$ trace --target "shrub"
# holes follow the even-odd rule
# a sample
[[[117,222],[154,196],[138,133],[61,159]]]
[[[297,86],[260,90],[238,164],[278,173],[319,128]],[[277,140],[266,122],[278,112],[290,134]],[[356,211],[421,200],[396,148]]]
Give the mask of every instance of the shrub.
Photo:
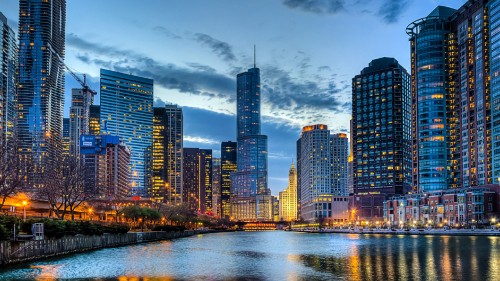
[[[186,230],[186,227],[182,226],[178,226],[164,225],[158,225],[152,228],[153,231],[164,231],[168,232],[177,231],[182,231]]]
[[[7,240],[10,238],[10,233],[6,227],[4,225],[0,224],[0,241]]]

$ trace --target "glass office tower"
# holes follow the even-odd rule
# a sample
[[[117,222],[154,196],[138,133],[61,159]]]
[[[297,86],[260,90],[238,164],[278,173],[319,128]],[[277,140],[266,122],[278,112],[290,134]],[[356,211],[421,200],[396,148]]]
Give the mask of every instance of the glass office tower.
[[[64,67],[60,61],[65,55],[65,36],[66,0],[19,0],[19,58],[18,81],[18,109],[17,130],[22,152],[35,161],[34,173],[41,173],[54,157],[61,155],[62,149],[62,126],[64,102]],[[35,186],[39,184],[38,177],[34,177]]]
[[[221,207],[222,217],[229,218],[231,214],[230,206],[231,192],[231,174],[237,171],[237,142],[226,141],[221,143],[221,203]]]
[[[338,133],[336,134],[330,134],[330,149],[331,157],[330,157],[332,189],[332,194],[336,196],[349,196],[348,189],[348,139],[346,134],[342,133]]]
[[[109,134],[120,137],[131,151],[130,170],[131,168],[131,195],[138,195],[147,196],[148,185],[150,172],[147,169],[151,168],[146,165],[152,145],[153,133],[153,80],[145,78],[113,71],[101,69],[100,78],[101,91],[100,92],[101,134]]]
[[[491,87],[491,96],[492,126],[491,130],[492,132],[492,171],[493,183],[500,184],[500,0],[489,1],[489,11],[490,27],[489,31],[490,41],[489,57],[491,58],[490,71],[491,75],[491,79],[490,83]]]
[[[15,101],[16,103],[16,73],[18,50],[15,34],[11,27],[7,23],[7,19],[0,11],[0,38],[1,42],[0,57],[0,147],[2,147],[4,142],[14,133],[14,127],[16,112]]]
[[[243,73],[237,74],[237,172],[232,174],[232,195],[236,198],[230,203],[235,206],[232,216],[238,219],[245,220],[253,220],[261,218],[258,207],[250,207],[255,201],[246,199],[260,195],[271,195],[267,185],[267,136],[261,134],[260,94],[260,70],[254,67]],[[243,204],[238,207],[238,198],[242,199]],[[266,202],[272,202],[266,198],[262,199]],[[248,211],[251,209],[256,211]]]

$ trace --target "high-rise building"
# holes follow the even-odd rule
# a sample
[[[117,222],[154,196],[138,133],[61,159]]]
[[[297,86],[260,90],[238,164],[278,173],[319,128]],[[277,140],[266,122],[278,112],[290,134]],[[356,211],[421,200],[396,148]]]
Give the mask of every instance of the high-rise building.
[[[183,148],[183,201],[188,205],[190,209],[199,213],[210,213],[212,208],[212,149],[187,148]]]
[[[174,204],[178,204],[182,202],[182,165],[183,133],[183,120],[182,109],[176,105],[168,105],[154,108],[153,144],[152,151],[152,186],[149,192],[151,197],[158,201]]]
[[[500,107],[500,100],[498,82],[500,60],[497,55],[500,50],[497,42],[500,19],[499,1],[468,1],[457,10],[439,6],[426,17],[410,24],[406,30],[410,37],[412,62],[413,142],[413,167],[414,171],[413,184],[422,191],[440,190],[454,188],[480,186],[497,182],[500,175],[500,151],[498,147],[500,143],[500,115],[496,113]]]
[[[123,198],[129,195],[130,187],[130,175],[129,166],[131,153],[127,146],[117,136],[105,135],[96,136],[94,135],[80,135],[80,152],[85,175],[85,191],[94,193],[97,199],[108,200],[114,200]]]
[[[352,127],[353,164],[354,180],[354,194],[373,194],[377,193],[390,195],[403,193],[410,190],[410,139],[410,77],[404,68],[394,58],[382,58],[374,60],[357,75],[353,78]]]
[[[349,147],[348,166],[348,184],[347,182],[348,188],[348,193],[349,195],[354,193],[353,180],[353,160],[354,162],[353,148],[352,144],[353,144],[352,140],[352,136],[351,134],[351,139],[349,143]],[[350,121],[350,131],[352,134],[352,118]]]
[[[278,200],[279,208],[279,220],[289,221],[293,221],[298,219],[297,214],[297,172],[294,164],[292,161],[291,167],[289,171],[288,184],[287,188],[283,191],[279,193],[279,202]]]
[[[230,218],[231,214],[231,207],[230,203],[231,197],[231,174],[237,171],[237,143],[229,141],[227,142],[222,142],[221,145],[221,203],[222,217]]]
[[[331,176],[330,178],[332,182],[332,194],[336,196],[349,196],[348,189],[348,142],[347,135],[343,133],[339,133],[335,134],[330,134],[330,149],[331,157],[330,155],[331,167]]]
[[[331,206],[332,190],[331,171],[330,132],[327,126],[322,124],[307,126],[303,128],[299,142],[300,148],[298,151],[297,158],[300,164],[300,181],[297,186],[300,186],[301,210],[301,215],[304,220],[312,222],[326,218],[331,216]]]
[[[69,154],[73,156],[79,156],[80,150],[80,135],[85,135],[89,134],[89,123],[90,111],[89,107],[93,104],[93,94],[88,91],[84,91],[81,89],[72,89],[72,96],[70,110],[70,145]]]
[[[221,194],[221,158],[213,158],[212,161],[212,215],[216,216],[217,217],[221,217],[222,213]]]
[[[99,135],[101,134],[100,129],[100,106],[98,105],[91,105],[89,108],[89,130],[88,134],[93,135]]]
[[[62,153],[62,131],[64,100],[64,68],[60,59],[64,59],[65,47],[66,0],[41,1],[19,0],[19,34],[18,89],[17,96],[18,106],[17,133],[22,153],[33,159],[34,163],[33,173],[34,177],[34,186],[40,185],[36,173],[42,173],[45,168]]]
[[[254,202],[258,204],[272,201],[264,198],[262,202],[248,199],[257,195],[270,196],[270,191],[267,184],[267,135],[261,135],[261,111],[260,70],[255,67],[237,75],[237,172],[232,174],[231,180],[233,197],[231,201],[232,209],[232,218],[239,220],[273,220],[272,215],[269,217],[264,217],[259,212],[260,208],[253,208],[247,202]],[[256,211],[256,213],[244,209],[249,208]]]
[[[0,38],[1,42],[0,57],[0,148],[3,147],[3,143],[14,133],[14,127],[16,115],[16,73],[18,54],[18,49],[15,34],[11,27],[8,25],[6,17],[0,12]]]
[[[70,118],[63,118],[63,132],[62,136],[63,148],[63,155],[68,156],[70,151]]]
[[[149,161],[148,156],[152,147],[153,133],[153,80],[145,78],[113,71],[101,69],[100,87],[101,133],[119,136],[125,143],[131,152],[131,159],[130,163],[131,175],[131,194],[147,196],[148,184],[150,182],[147,162]]]

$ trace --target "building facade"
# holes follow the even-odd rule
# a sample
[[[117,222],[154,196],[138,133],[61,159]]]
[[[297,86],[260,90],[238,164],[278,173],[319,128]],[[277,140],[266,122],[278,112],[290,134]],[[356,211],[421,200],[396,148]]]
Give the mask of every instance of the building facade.
[[[342,133],[338,133],[336,134],[330,134],[330,154],[331,168],[332,194],[336,196],[349,196],[348,187],[348,139],[346,134]]]
[[[221,158],[213,158],[212,161],[212,215],[216,217],[222,217],[222,213],[221,192]]]
[[[98,105],[91,105],[89,108],[89,134],[92,135],[99,135],[101,134],[100,127],[100,106]]]
[[[63,132],[62,136],[63,148],[63,155],[68,156],[70,152],[70,118],[63,118]]]
[[[84,91],[81,89],[72,89],[72,96],[70,110],[70,126],[69,130],[70,138],[69,154],[73,156],[79,156],[80,150],[80,135],[85,135],[89,134],[90,111],[90,107],[93,103],[93,95],[88,91]]]
[[[279,211],[278,220],[289,221],[294,221],[298,219],[297,212],[297,171],[293,162],[292,163],[289,171],[288,184],[287,188],[283,191],[279,193],[279,202],[278,200],[279,207]]]
[[[0,148],[14,133],[14,128],[16,117],[16,74],[18,55],[17,41],[13,29],[8,25],[6,17],[0,12],[0,34],[1,46],[0,55]]]
[[[246,202],[255,202],[261,204],[267,200],[258,201],[248,198],[258,195],[270,195],[267,179],[267,136],[261,134],[261,111],[260,70],[255,67],[237,75],[237,172],[233,173],[231,177],[232,193],[233,198],[231,199],[232,209],[232,217],[237,220],[255,220],[263,216],[257,212],[265,209],[257,208],[250,208],[258,213],[253,214],[251,211],[241,211],[244,206],[248,206]],[[243,204],[239,204],[237,200],[242,200]],[[265,220],[272,220],[272,215]]]
[[[160,202],[164,202],[172,204],[178,204],[182,202],[182,165],[183,133],[183,120],[182,109],[176,105],[167,105],[163,107],[154,108],[153,144],[152,159],[152,186],[149,192],[151,197]]]
[[[96,199],[105,200],[115,200],[124,198],[128,196],[130,192],[130,161],[131,155],[130,151],[123,141],[122,142],[118,136],[106,135],[97,136],[93,135],[80,135],[80,153],[85,175],[85,191],[95,193]]]
[[[303,128],[300,138],[300,149],[297,155],[298,163],[300,163],[300,181],[297,186],[300,186],[301,210],[302,219],[309,222],[314,222],[329,217],[329,211],[331,215],[331,204],[329,210],[327,202],[331,203],[332,187],[331,174],[330,132],[327,126],[322,124],[307,126]]]
[[[151,174],[147,164],[149,161],[148,157],[151,153],[153,137],[153,80],[145,78],[108,70],[101,69],[101,74],[100,83],[101,87],[100,96],[100,105],[101,133],[119,136],[124,142],[130,150],[131,154],[130,168],[131,172],[131,195],[138,195],[147,196],[148,183],[152,180],[147,176]]]
[[[237,142],[226,141],[221,143],[221,192],[221,205],[222,217],[229,218],[231,215],[231,174],[237,171]]]
[[[208,149],[190,148],[183,148],[183,202],[187,204],[190,210],[203,214],[208,213],[212,213],[212,150]]]
[[[43,173],[44,169],[62,153],[62,129],[64,102],[64,67],[59,59],[64,59],[65,45],[66,0],[41,1],[19,0],[19,58],[17,98],[18,106],[17,133],[20,144],[21,153],[34,160],[34,168],[30,174],[33,178],[35,187],[40,184],[38,173]]]

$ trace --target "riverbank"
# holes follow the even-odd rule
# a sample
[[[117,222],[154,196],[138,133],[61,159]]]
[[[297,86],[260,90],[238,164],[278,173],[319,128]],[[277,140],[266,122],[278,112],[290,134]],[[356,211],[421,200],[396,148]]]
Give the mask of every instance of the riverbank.
[[[5,266],[20,263],[33,261],[47,258],[83,252],[105,248],[116,247],[134,244],[187,237],[199,234],[214,232],[210,230],[188,230],[190,231],[166,232],[159,231],[157,232],[131,232],[124,234],[106,234],[99,236],[83,236],[65,237],[57,239],[22,241],[4,241],[0,242],[0,265]]]
[[[381,229],[365,230],[357,229],[359,230],[351,229],[321,229],[323,230],[315,229],[295,229],[294,231],[298,232],[319,233],[332,233],[355,234],[373,234],[396,235],[427,235],[450,236],[500,236],[500,230],[482,229],[453,229],[449,230],[437,229],[427,229],[405,230],[397,229],[393,230]]]

